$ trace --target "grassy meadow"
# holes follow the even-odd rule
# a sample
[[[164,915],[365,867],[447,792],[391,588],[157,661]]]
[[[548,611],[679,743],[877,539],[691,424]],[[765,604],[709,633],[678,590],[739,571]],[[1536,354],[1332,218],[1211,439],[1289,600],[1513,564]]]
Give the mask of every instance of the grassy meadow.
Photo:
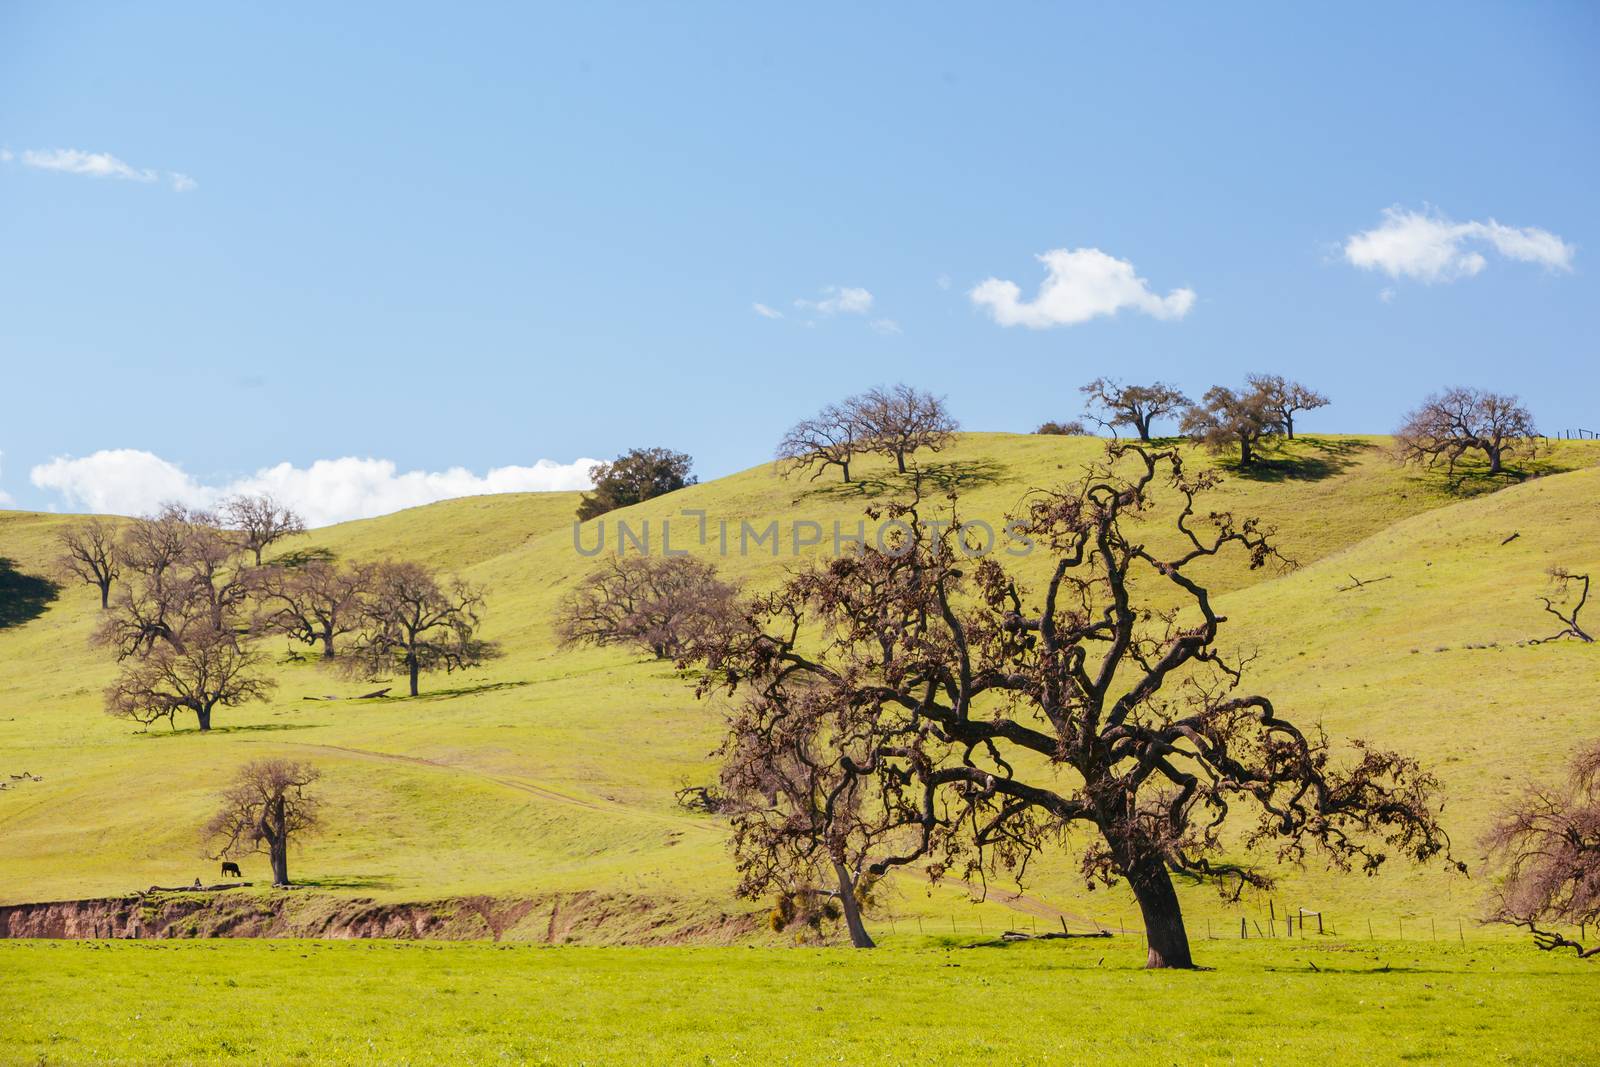
[[[501,643],[505,657],[467,674],[425,676],[420,698],[352,700],[375,684],[343,677],[273,641],[277,687],[268,701],[218,712],[214,731],[138,729],[102,714],[101,695],[116,667],[87,641],[99,609],[92,589],[69,585],[36,616],[0,627],[0,810],[0,903],[97,897],[212,877],[197,836],[221,783],[239,763],[274,754],[310,760],[323,769],[328,830],[290,858],[300,892],[387,902],[475,896],[536,902],[504,935],[507,940],[613,943],[772,941],[759,931],[760,905],[736,900],[724,829],[714,819],[681,810],[672,795],[681,785],[711,781],[722,709],[696,699],[671,667],[622,649],[561,649],[550,623],[558,599],[594,564],[574,548],[573,493],[466,498],[315,531],[285,549],[325,548],[347,559],[413,556],[489,585],[486,636]],[[1507,936],[1476,924],[1489,883],[1476,843],[1495,804],[1531,776],[1554,773],[1571,738],[1600,734],[1600,645],[1524,643],[1553,629],[1536,600],[1552,564],[1600,574],[1600,444],[1558,441],[1535,465],[1541,476],[1501,489],[1475,482],[1453,492],[1439,476],[1396,466],[1383,439],[1333,436],[1288,442],[1261,473],[1229,476],[1208,506],[1264,517],[1295,567],[1253,570],[1222,560],[1205,576],[1229,620],[1221,644],[1256,655],[1249,682],[1298,722],[1324,721],[1333,737],[1359,736],[1423,756],[1447,788],[1446,823],[1472,876],[1395,866],[1375,878],[1283,869],[1278,891],[1226,903],[1211,887],[1182,886],[1191,934],[1228,931],[1295,907],[1323,912],[1330,932],[1479,941]],[[906,486],[889,464],[868,461],[857,484],[782,478],[765,465],[586,523],[578,543],[592,550],[602,524],[612,551],[619,519],[658,538],[669,519],[673,546],[715,556],[723,571],[755,589],[777,582],[815,521],[829,549],[835,520],[850,534],[868,502]],[[898,875],[883,894],[876,929],[972,934],[1058,923],[1132,928],[1137,912],[1126,892],[1084,889],[1070,855],[1037,866],[1024,889],[996,882],[981,904],[963,887]],[[937,486],[959,490],[962,518],[999,522],[1032,489],[1072,480],[1102,449],[1095,439],[967,433],[952,450],[920,458]],[[25,574],[45,571],[63,516],[0,511],[0,553]],[[739,522],[778,523],[783,552],[737,553]],[[726,559],[717,550],[719,519],[734,527]],[[245,876],[264,879],[265,859],[246,857]],[[708,545],[697,541],[697,510],[707,514]],[[1047,564],[1041,552],[1019,566],[1035,575]]]
[[[1593,966],[1512,946],[1361,942],[1217,941],[1195,946],[1212,971],[1147,973],[1137,938],[986,946],[968,941],[905,938],[870,953],[790,948],[565,948],[441,942],[211,941],[0,941],[0,1063],[242,1063],[881,1064],[956,1062],[1027,1064],[1096,1062],[1334,1064],[1378,1057],[1381,1062],[1581,1063],[1592,1059],[1600,1006]]]

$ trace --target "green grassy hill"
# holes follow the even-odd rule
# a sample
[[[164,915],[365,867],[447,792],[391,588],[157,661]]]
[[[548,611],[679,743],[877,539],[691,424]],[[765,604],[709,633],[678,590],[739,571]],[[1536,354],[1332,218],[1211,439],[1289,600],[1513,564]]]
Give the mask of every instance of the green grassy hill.
[[[311,759],[324,770],[328,832],[291,859],[291,871],[329,895],[415,902],[476,895],[536,901],[512,935],[602,941],[734,936],[728,919],[755,906],[734,900],[724,828],[674,805],[675,788],[711,779],[722,713],[698,701],[669,667],[619,650],[559,649],[550,622],[558,598],[595,563],[575,550],[571,518],[577,494],[518,494],[457,500],[317,531],[287,547],[325,547],[348,559],[407,556],[457,570],[491,588],[485,636],[503,643],[507,656],[471,674],[426,676],[421,698],[336,702],[374,687],[290,658],[276,641],[278,688],[269,701],[218,714],[213,732],[137,730],[102,713],[100,694],[116,667],[87,641],[99,607],[89,587],[68,586],[40,612],[6,612],[0,634],[0,814],[0,903],[87,897],[188,882],[213,870],[196,838],[220,784],[240,762],[272,754]],[[1228,478],[1213,504],[1269,520],[1296,569],[1252,571],[1230,561],[1206,576],[1231,621],[1223,642],[1258,651],[1252,683],[1300,722],[1321,718],[1334,736],[1358,735],[1426,757],[1448,788],[1447,825],[1476,872],[1476,840],[1494,803],[1530,775],[1555,773],[1572,738],[1600,735],[1600,645],[1520,643],[1552,629],[1536,600],[1551,564],[1600,573],[1600,445],[1557,442],[1535,479],[1495,492],[1453,496],[1438,477],[1396,467],[1377,438],[1327,437],[1294,441],[1262,475]],[[904,486],[889,466],[867,463],[858,486],[780,478],[766,465],[604,517],[608,551],[620,520],[658,540],[668,519],[673,545],[705,554],[753,589],[780,579],[797,523],[817,522],[829,548],[835,520],[850,534],[871,496]],[[1391,937],[1400,918],[1445,926],[1478,915],[1485,879],[1395,868],[1374,879],[1288,870],[1276,899],[1353,926],[1370,916]],[[1100,452],[1090,439],[971,433],[925,466],[960,493],[963,517],[998,521],[1031,488],[1067,481]],[[1062,913],[1112,924],[1138,913],[1122,891],[1086,893],[1066,860],[1044,864],[1019,900],[996,889],[980,908],[901,875],[886,900],[895,922],[1013,924]],[[63,517],[0,511],[0,552],[23,574],[44,572]],[[1262,900],[1227,906],[1207,887],[1185,889],[1192,930],[1256,915]],[[785,552],[738,555],[738,524],[776,521]],[[730,520],[730,555],[717,553],[718,519]],[[708,515],[709,545],[696,543],[698,508]],[[263,876],[265,860],[246,859],[246,875]],[[1382,582],[1341,592],[1352,576]],[[598,535],[592,522],[579,535],[589,549]],[[9,782],[24,770],[44,780]]]

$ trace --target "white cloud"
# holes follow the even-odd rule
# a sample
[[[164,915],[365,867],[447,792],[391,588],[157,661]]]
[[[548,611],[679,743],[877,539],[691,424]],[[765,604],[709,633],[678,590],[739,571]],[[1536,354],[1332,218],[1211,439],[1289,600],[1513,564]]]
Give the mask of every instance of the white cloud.
[[[897,321],[889,318],[872,319],[868,325],[875,332],[885,335],[897,335],[903,332]]]
[[[103,450],[81,458],[59,458],[33,468],[30,477],[36,487],[59,492],[71,507],[98,513],[144,514],[171,500],[206,508],[235,493],[270,493],[296,510],[313,526],[375,516],[448,498],[493,493],[584,489],[592,486],[587,471],[599,461],[583,457],[567,465],[541,459],[531,466],[494,467],[481,477],[460,466],[439,472],[399,471],[393,461],[352,457],[316,461],[303,469],[284,462],[222,485],[210,486],[196,481],[180,467],[144,450]]]
[[[824,315],[830,315],[842,313],[857,314],[865,314],[870,311],[874,299],[872,293],[864,288],[854,287],[826,286],[822,291],[824,296],[816,301],[801,299],[794,300],[795,307],[812,310]]]
[[[157,182],[161,176],[158,170],[135,167],[109,153],[84,151],[76,149],[59,149],[29,150],[21,152],[22,165],[37,169],[98,178],[112,178],[147,183]],[[165,176],[175,192],[186,192],[197,188],[197,182],[191,177],[180,172],[168,171]],[[0,155],[0,161],[8,161],[14,157],[7,151]]]
[[[8,506],[14,503],[13,498],[3,490],[0,490],[0,506]],[[3,459],[3,453],[0,453],[0,459]]]
[[[25,150],[21,156],[23,164],[33,168],[101,178],[108,177],[152,183],[157,177],[157,171],[135,168],[109,153],[95,153],[72,149],[51,149],[47,150]]]
[[[1014,282],[990,277],[970,291],[972,302],[987,309],[996,322],[1004,326],[1023,325],[1035,329],[1077,324],[1130,309],[1161,319],[1182,319],[1192,307],[1197,295],[1189,288],[1174,289],[1165,298],[1153,292],[1145,279],[1138,277],[1132,264],[1094,248],[1054,249],[1036,257],[1045,267],[1047,275],[1034,301],[1022,301],[1020,287]]]
[[[0,148],[0,162],[9,162],[14,159],[13,153],[8,149]]]
[[[756,302],[752,305],[752,309],[757,315],[769,319],[780,319],[784,317],[782,312],[775,309],[761,302]]]
[[[1549,231],[1535,227],[1515,228],[1493,220],[1456,222],[1436,212],[1416,212],[1392,206],[1383,212],[1383,220],[1379,226],[1349,236],[1342,247],[1345,261],[1361,269],[1380,271],[1392,278],[1412,278],[1430,284],[1474,276],[1488,267],[1487,250],[1509,260],[1540,264],[1551,270],[1570,270],[1576,248]]]

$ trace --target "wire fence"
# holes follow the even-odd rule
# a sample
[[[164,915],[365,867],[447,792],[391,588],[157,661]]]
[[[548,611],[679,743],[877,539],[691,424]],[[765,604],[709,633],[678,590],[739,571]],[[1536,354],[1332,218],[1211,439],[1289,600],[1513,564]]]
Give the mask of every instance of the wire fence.
[[[1505,940],[1505,929],[1487,927],[1475,917],[1373,914],[1339,918],[1327,913],[1303,908],[1286,911],[1273,905],[1258,914],[1241,911],[1227,916],[1206,915],[1186,918],[1190,938],[1247,940],[1337,938],[1346,940],[1459,942]],[[997,937],[1010,933],[1038,937],[1049,935],[1075,937],[1144,937],[1145,931],[1134,916],[1103,919],[1055,917],[1021,913],[1010,916],[993,913],[952,912],[947,914],[893,915],[868,916],[869,925],[884,933],[928,936]]]

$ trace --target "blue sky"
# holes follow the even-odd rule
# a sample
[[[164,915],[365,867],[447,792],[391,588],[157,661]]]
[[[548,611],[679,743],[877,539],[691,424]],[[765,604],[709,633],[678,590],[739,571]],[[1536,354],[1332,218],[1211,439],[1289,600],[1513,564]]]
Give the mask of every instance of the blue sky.
[[[560,465],[656,443],[692,453],[704,478],[763,462],[787,425],[840,395],[901,379],[946,395],[967,428],[1019,431],[1079,412],[1078,384],[1101,374],[1174,381],[1196,392],[1259,369],[1290,374],[1332,395],[1334,405],[1305,419],[1309,430],[1385,432],[1429,390],[1459,383],[1521,393],[1545,430],[1600,424],[1597,290],[1600,9],[1590,5],[893,5],[15,5],[0,10],[0,489],[17,507],[127,507],[156,493],[200,493],[277,469],[264,483],[312,495],[326,517],[365,513],[451,491],[556,483],[571,472],[523,472],[542,458]],[[1050,252],[1059,285],[1039,302]]]

